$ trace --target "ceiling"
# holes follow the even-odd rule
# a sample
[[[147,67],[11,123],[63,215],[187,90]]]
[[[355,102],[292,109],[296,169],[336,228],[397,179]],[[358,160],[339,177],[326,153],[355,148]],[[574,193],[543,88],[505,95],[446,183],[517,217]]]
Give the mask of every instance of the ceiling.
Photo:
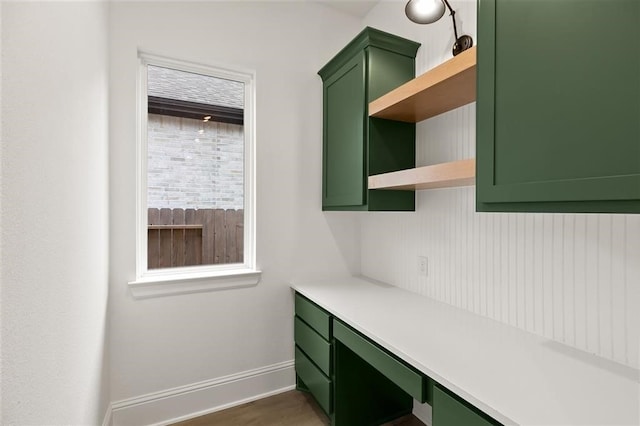
[[[379,0],[317,0],[317,2],[355,17],[362,18],[377,4],[379,3]]]

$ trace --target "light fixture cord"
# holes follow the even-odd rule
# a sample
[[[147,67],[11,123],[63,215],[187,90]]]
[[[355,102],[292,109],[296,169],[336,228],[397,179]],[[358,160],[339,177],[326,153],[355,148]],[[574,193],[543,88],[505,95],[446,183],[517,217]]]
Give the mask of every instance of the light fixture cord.
[[[449,10],[453,21],[453,26],[455,38],[456,42],[458,40],[458,36],[456,24],[455,19],[455,12],[452,8],[447,0],[443,0],[445,4]]]

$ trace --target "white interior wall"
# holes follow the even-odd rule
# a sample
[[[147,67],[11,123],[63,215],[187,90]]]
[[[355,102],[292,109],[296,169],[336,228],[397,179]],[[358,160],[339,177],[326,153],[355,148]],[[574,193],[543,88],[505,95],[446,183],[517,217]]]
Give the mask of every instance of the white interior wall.
[[[2,13],[3,3],[0,1],[0,147],[3,147],[2,126],[3,119],[2,112],[2,55]],[[0,332],[0,422],[3,418],[2,409],[3,405],[2,388],[3,363],[2,359],[2,333]],[[2,306],[2,275],[1,271],[3,263],[3,245],[0,239],[0,310]],[[2,184],[2,175],[3,177],[2,169],[3,157],[2,155],[3,149],[0,148],[0,212],[2,212],[2,198],[1,194],[3,193]],[[0,235],[3,235],[3,215],[0,213]],[[0,311],[0,331],[2,330],[2,316]]]
[[[108,125],[107,7],[105,3],[2,2],[2,94],[2,169],[2,266],[1,271],[2,293],[2,415],[0,423],[6,425],[79,424],[101,424],[109,402],[107,315],[108,273],[108,181],[107,177]]]
[[[289,283],[293,278],[328,277],[360,272],[359,229],[356,215],[321,213],[322,100],[320,79],[315,73],[361,29],[359,20],[314,3],[286,2],[196,2],[192,3],[150,2],[113,2],[111,6],[110,42],[111,144],[110,148],[111,182],[111,332],[112,400],[118,401],[293,360],[292,297]],[[263,273],[261,282],[255,287],[141,300],[133,300],[126,283],[135,278],[135,213],[136,81],[138,49],[165,56],[206,64],[233,65],[256,71],[257,105],[257,263]]]
[[[640,331],[640,215],[514,214],[475,213],[475,187],[418,191],[416,213],[371,213],[363,216],[361,245],[362,274],[375,278],[547,337],[638,369],[638,338]],[[419,166],[475,157],[475,103],[417,124],[417,162]],[[404,2],[382,2],[368,14],[362,23],[421,42],[416,64],[417,75],[451,57],[450,49],[454,41],[451,20],[448,15],[432,25],[416,25],[404,17]],[[460,34],[471,34],[476,42],[476,1],[458,0],[453,2]],[[428,257],[428,276],[418,275],[418,256]]]

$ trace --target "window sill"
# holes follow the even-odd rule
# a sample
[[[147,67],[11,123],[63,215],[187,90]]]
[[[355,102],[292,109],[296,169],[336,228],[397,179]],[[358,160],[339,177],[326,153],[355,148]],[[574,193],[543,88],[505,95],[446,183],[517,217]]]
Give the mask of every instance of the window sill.
[[[143,277],[128,283],[129,288],[134,298],[139,299],[211,291],[234,288],[256,286],[260,280],[262,271],[246,268],[241,269],[218,271],[165,273]]]

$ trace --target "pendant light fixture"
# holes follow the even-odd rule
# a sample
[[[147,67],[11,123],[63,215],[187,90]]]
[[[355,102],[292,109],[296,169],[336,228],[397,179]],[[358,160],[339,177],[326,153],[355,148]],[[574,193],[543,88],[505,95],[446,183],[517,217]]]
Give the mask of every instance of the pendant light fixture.
[[[419,24],[429,24],[437,21],[445,14],[445,5],[449,9],[453,22],[454,35],[456,40],[453,46],[452,53],[455,56],[473,46],[473,39],[467,35],[458,36],[455,18],[455,12],[452,8],[447,0],[409,0],[405,7],[405,15],[412,21]]]

